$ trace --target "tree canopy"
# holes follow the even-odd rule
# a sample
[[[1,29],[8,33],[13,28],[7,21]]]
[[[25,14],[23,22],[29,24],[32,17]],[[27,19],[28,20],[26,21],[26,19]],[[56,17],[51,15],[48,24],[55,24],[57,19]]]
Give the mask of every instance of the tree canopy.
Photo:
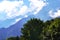
[[[35,18],[33,18],[29,20],[23,25],[23,29],[22,27],[21,30],[22,35],[19,36],[21,37],[16,37],[18,39],[13,38],[15,37],[12,38],[8,38],[8,40],[60,40],[60,18],[56,18],[54,19],[48,20],[45,22],[42,21],[42,20]]]

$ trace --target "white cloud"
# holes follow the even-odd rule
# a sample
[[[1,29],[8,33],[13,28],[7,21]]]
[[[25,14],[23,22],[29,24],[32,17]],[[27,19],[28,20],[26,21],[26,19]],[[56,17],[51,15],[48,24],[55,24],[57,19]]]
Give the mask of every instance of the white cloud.
[[[55,18],[60,16],[60,10],[57,10],[57,12],[53,12],[52,10],[50,11],[49,12],[50,17]]]
[[[24,7],[23,5],[19,12],[20,13],[22,14],[20,15],[24,15],[26,12],[28,8],[25,4]]]
[[[18,18],[18,20],[17,18],[15,22],[17,22],[23,18]]]
[[[23,16],[26,17],[28,17],[28,15]]]
[[[6,10],[4,11],[7,11],[5,12],[10,11],[20,4],[20,5],[23,4],[23,1],[19,1],[19,2],[16,1],[12,2],[8,1],[4,1],[0,3],[0,11]]]
[[[6,0],[3,1],[0,3],[0,14],[2,11],[6,13],[5,17],[6,19],[10,19],[16,17],[16,16],[20,16],[20,15],[24,17],[24,15],[27,15],[28,12],[34,12],[32,14],[37,14],[47,4],[41,0],[29,0],[30,1],[30,4],[29,5],[31,5],[28,7],[28,6],[24,5],[24,3],[23,0],[20,1],[13,1],[12,3],[11,1],[6,1]],[[2,14],[4,14],[2,13]],[[18,7],[19,7],[19,8]],[[18,8],[18,9],[17,8]],[[18,10],[19,9],[19,10]],[[1,16],[1,15],[0,16]],[[3,17],[2,18],[3,18]]]
[[[7,12],[7,16],[11,18],[15,18],[14,17],[22,15],[22,16],[25,15],[28,7],[24,5],[24,6],[21,7],[19,11],[18,11],[15,9],[11,10],[14,12],[8,13]]]
[[[31,2],[30,5],[30,6],[32,10],[29,11],[35,10],[34,13],[35,14],[36,14],[47,4],[45,3],[41,0],[28,0]]]
[[[14,12],[18,12],[17,9],[17,7],[21,6],[20,7],[23,5],[23,1],[18,1],[20,2],[16,1],[12,2],[8,1],[2,1],[0,4],[0,14],[2,11],[6,13],[6,17],[8,18],[13,17],[15,17],[15,15],[16,13]],[[3,13],[2,12],[2,14],[3,14]],[[14,16],[13,16],[13,15],[14,15]]]
[[[7,20],[7,19],[14,19],[15,17],[17,17],[17,16],[22,16],[22,18],[21,17],[17,18],[13,22],[12,21],[8,21],[12,23],[8,23],[9,26],[11,24],[11,25],[14,24],[20,20],[25,17],[28,17],[31,14],[31,15],[34,14],[35,16],[44,6],[46,6],[46,3],[41,0],[29,0],[30,1],[30,4],[28,2],[29,6],[26,5],[24,5],[24,0],[19,0],[19,1],[12,1],[13,2],[5,0],[4,1],[0,2],[0,22],[2,20],[4,21],[4,20]],[[5,24],[7,26],[7,24]],[[4,25],[4,24],[3,25]]]

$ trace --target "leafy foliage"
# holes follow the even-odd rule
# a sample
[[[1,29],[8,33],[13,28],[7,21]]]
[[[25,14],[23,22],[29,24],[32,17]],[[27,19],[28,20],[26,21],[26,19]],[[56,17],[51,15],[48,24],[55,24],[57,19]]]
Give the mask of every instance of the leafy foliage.
[[[59,32],[60,26],[60,18],[57,18],[52,21],[49,22],[51,22],[49,26],[48,23],[46,26],[48,27],[44,28],[44,31],[43,29],[45,38],[43,39],[48,40],[60,40],[60,30]]]
[[[33,18],[33,19],[26,21],[28,22],[23,25],[25,27],[21,28],[21,31],[22,34],[19,39],[19,37],[8,38],[8,40],[60,40],[60,18],[56,18],[51,20],[49,20],[45,22],[44,22],[39,19]]]
[[[25,40],[39,40],[40,38],[39,37],[41,33],[44,26],[43,21],[42,21],[39,19],[34,19],[34,18],[30,20],[25,24],[24,23],[24,28],[22,28],[22,35],[23,33],[22,37],[23,36]]]
[[[17,37],[11,37],[6,40],[19,40],[19,39],[18,35]]]

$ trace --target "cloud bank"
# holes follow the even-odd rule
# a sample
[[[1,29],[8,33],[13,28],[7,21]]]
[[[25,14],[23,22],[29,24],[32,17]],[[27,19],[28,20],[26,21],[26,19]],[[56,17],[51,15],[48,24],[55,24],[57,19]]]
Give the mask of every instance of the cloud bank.
[[[10,19],[18,16],[22,16],[27,15],[28,12],[32,12],[34,13],[32,14],[37,14],[46,4],[46,3],[40,0],[29,0],[30,4],[29,3],[29,8],[26,4],[25,6],[23,0],[17,1],[12,1],[14,2],[3,0],[5,1],[0,2],[0,14],[1,14],[3,15],[0,15],[0,20],[3,19]],[[33,11],[34,11],[35,12],[33,12]],[[3,13],[3,12],[4,12],[5,13]]]
[[[53,10],[49,11],[49,13],[50,17],[55,18],[60,16],[60,10],[57,10],[57,12],[53,12]]]

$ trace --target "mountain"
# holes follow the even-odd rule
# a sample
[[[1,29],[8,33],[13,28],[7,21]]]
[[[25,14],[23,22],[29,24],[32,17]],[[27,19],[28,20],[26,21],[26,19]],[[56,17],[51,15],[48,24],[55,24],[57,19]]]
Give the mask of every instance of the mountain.
[[[23,23],[24,25],[29,19],[34,18],[34,16],[30,16],[26,18],[24,18],[16,23],[16,24],[9,26],[11,27],[5,28],[1,28],[0,31],[0,40],[6,40],[6,38],[18,36],[22,35],[21,34],[21,28],[23,27]]]
[[[1,28],[0,31],[0,40],[5,40],[7,32],[7,30],[5,28]]]
[[[38,16],[37,17],[33,15],[31,15],[27,17],[20,20],[16,23],[7,28],[0,28],[0,40],[6,40],[6,38],[18,36],[22,35],[21,34],[21,29],[26,22],[30,19],[33,18],[37,18]]]

